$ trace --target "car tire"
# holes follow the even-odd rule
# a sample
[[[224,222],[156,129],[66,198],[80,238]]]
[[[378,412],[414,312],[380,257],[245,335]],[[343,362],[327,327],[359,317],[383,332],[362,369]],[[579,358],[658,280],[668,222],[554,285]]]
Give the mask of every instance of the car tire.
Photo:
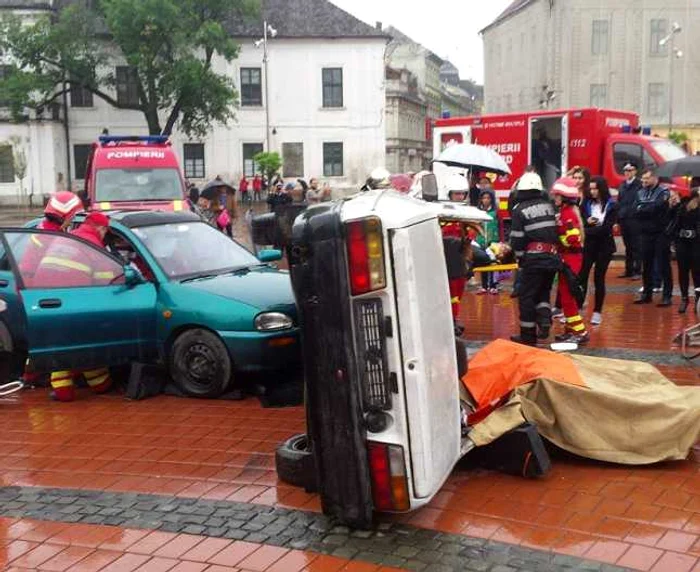
[[[455,341],[456,356],[457,360],[458,377],[461,378],[468,373],[468,355],[465,342],[457,337]]]
[[[226,347],[220,338],[210,331],[198,328],[185,331],[177,336],[170,350],[169,357],[169,367],[172,380],[182,392],[192,397],[213,398],[221,396],[229,387],[232,376],[232,362]]]
[[[308,492],[317,492],[318,488],[316,468],[313,454],[309,446],[307,434],[299,434],[289,439],[277,448],[275,456],[275,462],[278,478],[282,481],[293,486],[302,487]]]

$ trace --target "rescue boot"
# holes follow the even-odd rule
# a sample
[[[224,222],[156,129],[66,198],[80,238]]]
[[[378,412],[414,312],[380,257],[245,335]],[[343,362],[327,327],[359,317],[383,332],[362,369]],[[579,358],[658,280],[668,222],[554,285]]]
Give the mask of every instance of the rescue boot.
[[[678,313],[680,314],[684,314],[686,313],[689,302],[688,298],[686,297],[681,299],[681,302],[678,309]]]
[[[510,341],[524,345],[535,347],[537,344],[536,338],[530,338],[530,336],[525,337],[521,335],[514,335],[510,337]]]

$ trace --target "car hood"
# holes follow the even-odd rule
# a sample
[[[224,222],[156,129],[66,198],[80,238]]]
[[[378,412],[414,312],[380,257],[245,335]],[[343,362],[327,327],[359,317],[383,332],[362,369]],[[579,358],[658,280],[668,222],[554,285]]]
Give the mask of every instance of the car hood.
[[[204,292],[242,303],[263,310],[277,310],[290,311],[290,307],[296,307],[289,274],[272,268],[252,268],[250,271],[233,274],[227,274],[208,279],[182,283],[181,286],[199,292]]]

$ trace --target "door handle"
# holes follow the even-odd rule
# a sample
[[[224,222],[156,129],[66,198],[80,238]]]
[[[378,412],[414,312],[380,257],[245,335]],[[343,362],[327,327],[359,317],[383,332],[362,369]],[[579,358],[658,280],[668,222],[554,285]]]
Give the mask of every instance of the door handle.
[[[0,279],[0,287],[4,288],[8,286],[9,285],[9,281],[5,279]]]
[[[61,300],[57,299],[44,299],[39,301],[39,307],[44,308],[56,308],[61,307],[62,303]]]

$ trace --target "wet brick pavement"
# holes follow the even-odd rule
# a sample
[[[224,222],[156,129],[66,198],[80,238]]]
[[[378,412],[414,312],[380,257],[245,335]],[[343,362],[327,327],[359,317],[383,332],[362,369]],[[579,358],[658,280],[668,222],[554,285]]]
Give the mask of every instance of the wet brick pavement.
[[[217,538],[303,551],[372,564],[419,571],[442,572],[465,570],[488,572],[502,572],[563,570],[586,571],[624,569],[565,555],[560,555],[478,538],[438,532],[390,522],[381,523],[373,531],[352,531],[346,527],[334,525],[322,515],[245,503],[178,498],[154,495],[63,489],[5,487],[0,490],[0,516],[55,522],[100,525],[99,531],[106,536],[109,531],[105,526],[116,526],[131,530],[156,530],[169,536],[159,535],[160,540],[180,538],[181,556],[193,548],[193,537]],[[225,561],[212,555],[211,561]],[[90,530],[84,529],[84,536],[89,536]],[[216,546],[224,550],[222,543]]]

